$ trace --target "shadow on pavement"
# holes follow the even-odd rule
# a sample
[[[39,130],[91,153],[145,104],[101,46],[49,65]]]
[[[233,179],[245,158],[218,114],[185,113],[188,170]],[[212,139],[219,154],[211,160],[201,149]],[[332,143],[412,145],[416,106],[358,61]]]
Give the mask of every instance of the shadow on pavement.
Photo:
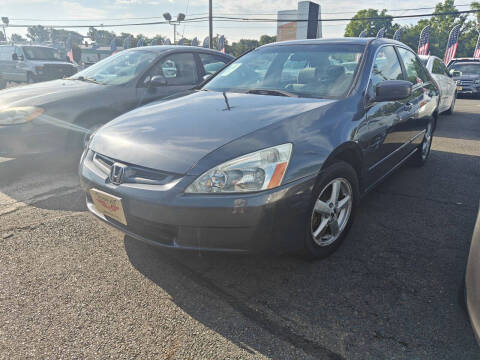
[[[79,186],[78,177],[78,163],[80,155],[63,153],[59,154],[35,155],[18,158],[0,158],[0,212],[7,212],[14,208],[20,203],[27,203],[33,206],[51,210],[61,210],[80,211],[85,210],[84,197]]]
[[[470,326],[458,303],[458,289],[462,281],[480,192],[477,185],[480,177],[479,157],[434,151],[430,162],[422,169],[403,167],[364,199],[354,225],[345,242],[337,253],[324,261],[309,262],[293,257],[234,256],[226,254],[204,254],[168,251],[151,247],[128,237],[124,240],[126,251],[133,266],[168,293],[175,304],[192,317],[239,346],[246,346],[272,358],[288,358],[268,342],[268,334],[272,334],[315,358],[381,359],[394,358],[449,359],[455,358],[468,359],[480,358],[480,350],[474,339]],[[238,331],[234,322],[224,321],[225,314],[211,301],[212,296],[231,307],[264,331],[252,338],[248,332]],[[211,295],[201,297],[196,288]],[[192,291],[184,295],[191,286]]]

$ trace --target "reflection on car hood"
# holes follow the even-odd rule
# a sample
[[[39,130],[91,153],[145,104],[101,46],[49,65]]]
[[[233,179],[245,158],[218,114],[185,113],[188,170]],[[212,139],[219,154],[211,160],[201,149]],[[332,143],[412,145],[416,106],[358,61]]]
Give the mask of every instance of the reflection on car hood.
[[[92,92],[96,89],[100,89],[104,85],[74,80],[54,80],[51,81],[19,86],[6,89],[0,91],[0,108],[20,106],[40,106],[60,100],[64,98],[70,97]]]
[[[125,114],[110,122],[96,133],[90,145],[94,151],[120,161],[165,171],[184,174],[203,157],[214,150],[231,141],[272,124],[324,106],[336,100],[328,100],[247,94],[231,93],[224,94],[220,92],[197,91],[199,92],[176,99],[148,105]]]

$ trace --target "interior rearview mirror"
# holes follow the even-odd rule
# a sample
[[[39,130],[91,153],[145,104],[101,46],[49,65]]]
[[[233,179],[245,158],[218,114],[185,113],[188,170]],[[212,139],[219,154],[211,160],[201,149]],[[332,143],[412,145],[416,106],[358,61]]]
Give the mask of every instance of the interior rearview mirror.
[[[158,87],[165,86],[168,84],[166,78],[161,75],[156,75],[152,77],[151,78],[149,84],[150,87]]]
[[[401,100],[407,98],[411,95],[412,91],[412,83],[408,81],[402,80],[387,80],[383,81],[376,85],[375,90],[375,97],[374,101],[378,102],[393,101]]]

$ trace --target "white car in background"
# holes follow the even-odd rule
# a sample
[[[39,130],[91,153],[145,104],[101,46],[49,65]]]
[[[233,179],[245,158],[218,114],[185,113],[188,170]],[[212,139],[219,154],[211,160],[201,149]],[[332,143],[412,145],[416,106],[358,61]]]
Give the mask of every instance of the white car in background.
[[[438,85],[440,92],[439,114],[445,112],[448,114],[452,114],[455,106],[457,89],[456,83],[441,59],[435,56],[420,55],[419,57]]]

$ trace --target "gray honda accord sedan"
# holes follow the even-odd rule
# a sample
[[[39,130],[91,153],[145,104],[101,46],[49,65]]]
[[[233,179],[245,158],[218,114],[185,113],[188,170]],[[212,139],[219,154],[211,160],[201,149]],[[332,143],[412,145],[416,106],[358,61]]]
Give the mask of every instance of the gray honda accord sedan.
[[[244,55],[216,74],[206,84],[183,97],[151,104],[122,115],[97,131],[82,156],[80,172],[89,210],[99,218],[135,238],[156,245],[173,248],[240,252],[253,251],[283,252],[299,250],[312,259],[330,255],[340,245],[352,224],[360,197],[407,160],[421,166],[428,158],[438,110],[439,92],[434,82],[414,52],[402,43],[386,39],[345,39],[292,41],[266,45]]]

